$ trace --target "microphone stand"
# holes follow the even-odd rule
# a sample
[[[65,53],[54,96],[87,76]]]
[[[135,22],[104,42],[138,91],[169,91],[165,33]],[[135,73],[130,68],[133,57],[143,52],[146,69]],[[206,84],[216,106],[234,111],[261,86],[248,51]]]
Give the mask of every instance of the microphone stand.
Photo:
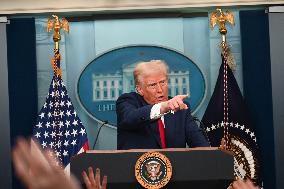
[[[98,130],[98,132],[96,136],[96,138],[94,144],[92,148],[94,151],[95,147],[95,146],[97,142],[98,137],[102,127],[109,122],[106,120],[105,121],[104,120]]]

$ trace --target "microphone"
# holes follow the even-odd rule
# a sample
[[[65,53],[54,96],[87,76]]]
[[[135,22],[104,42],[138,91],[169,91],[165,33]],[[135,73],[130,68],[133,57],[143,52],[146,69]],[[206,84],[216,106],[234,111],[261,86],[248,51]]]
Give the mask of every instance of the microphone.
[[[202,131],[203,134],[207,140],[210,146],[211,146],[211,144],[209,138],[205,129],[205,126],[203,122],[196,117],[194,116],[192,116],[194,121],[197,121],[199,123],[199,127]]]
[[[92,148],[94,151],[95,147],[95,146],[97,142],[98,137],[102,127],[109,122],[107,121],[109,120],[104,120],[98,130],[98,133],[97,133],[95,141]]]

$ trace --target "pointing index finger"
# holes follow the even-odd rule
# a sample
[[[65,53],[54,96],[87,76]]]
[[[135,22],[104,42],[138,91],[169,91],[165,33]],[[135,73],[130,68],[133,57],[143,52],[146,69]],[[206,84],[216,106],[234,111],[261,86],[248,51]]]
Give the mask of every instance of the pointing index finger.
[[[179,97],[183,100],[187,98],[188,98],[189,95],[187,94],[185,95],[179,95]]]

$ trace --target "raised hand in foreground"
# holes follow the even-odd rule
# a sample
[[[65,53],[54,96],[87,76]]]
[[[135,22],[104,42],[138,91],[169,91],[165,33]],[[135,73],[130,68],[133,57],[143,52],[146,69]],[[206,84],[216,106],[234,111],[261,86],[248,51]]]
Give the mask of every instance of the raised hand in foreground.
[[[12,149],[12,157],[16,173],[20,180],[30,189],[81,189],[79,182],[71,173],[70,177],[66,175],[64,171],[58,164],[55,158],[50,156],[51,152],[49,151],[42,151],[40,146],[34,140],[29,141],[22,138],[17,140],[16,146]],[[107,179],[105,175],[101,186],[100,181],[100,171],[98,168],[94,177],[93,169],[90,167],[88,168],[88,176],[84,170],[82,174],[84,181],[88,189],[106,189]]]
[[[84,170],[82,174],[84,182],[86,185],[87,189],[106,189],[107,181],[107,176],[105,176],[104,175],[103,180],[101,185],[100,178],[100,169],[98,168],[96,169],[96,173],[94,177],[94,173],[92,167],[89,167],[88,170],[88,176],[87,174]]]
[[[18,139],[17,143],[12,152],[12,156],[15,169],[16,173],[19,178],[28,188],[33,189],[67,189],[65,188],[72,189],[81,189],[78,181],[71,174],[70,178],[65,174],[63,169],[57,164],[53,157],[49,157],[48,152],[43,152],[40,147],[36,142],[32,140],[30,142],[24,139]]]
[[[259,189],[259,187],[254,185],[251,180],[247,179],[248,180],[237,179],[239,180],[234,181],[232,185],[232,188],[235,189]]]

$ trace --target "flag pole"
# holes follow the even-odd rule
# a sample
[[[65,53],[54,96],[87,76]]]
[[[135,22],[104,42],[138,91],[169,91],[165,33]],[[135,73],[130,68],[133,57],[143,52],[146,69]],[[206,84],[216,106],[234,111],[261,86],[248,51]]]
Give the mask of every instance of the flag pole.
[[[232,70],[230,65],[234,65],[233,62],[232,54],[230,53],[230,49],[226,41],[226,36],[227,32],[226,23],[229,23],[233,25],[235,24],[234,17],[233,13],[229,11],[226,11],[226,15],[220,8],[217,8],[215,12],[213,12],[210,16],[210,26],[212,30],[215,27],[218,22],[219,24],[219,32],[221,35],[221,43],[220,45],[222,53],[222,60],[224,63],[224,94],[223,98],[224,112],[223,119],[222,123],[224,128],[224,133],[222,141],[220,141],[222,148],[226,149],[226,151],[229,147],[229,133],[228,129],[229,125],[229,111],[228,106],[229,108],[228,101],[228,84],[227,80],[228,64]]]
[[[231,70],[235,71],[235,64],[234,59],[231,53],[231,51],[227,42],[226,36],[227,32],[226,23],[228,23],[232,25],[233,26],[235,25],[235,21],[234,16],[232,12],[227,10],[226,13],[223,12],[221,8],[217,8],[215,12],[213,12],[210,16],[210,26],[212,30],[216,25],[218,22],[219,24],[219,32],[221,36],[221,44],[220,44],[222,52],[223,57],[226,58],[226,63],[230,66]]]
[[[60,99],[59,86],[58,84],[61,79],[62,81],[62,73],[60,68],[60,64],[61,56],[59,50],[59,43],[61,39],[61,35],[60,31],[62,28],[68,32],[69,32],[69,25],[66,19],[61,22],[57,15],[51,15],[53,16],[48,19],[47,26],[47,32],[50,32],[53,28],[54,32],[53,36],[54,46],[54,55],[51,61],[51,63],[54,73],[54,81],[56,84],[55,83],[54,88],[55,94],[53,100],[52,98],[52,102],[54,105],[53,109],[54,121],[55,126],[53,131],[55,134],[54,141],[52,141],[56,144],[59,144],[61,140],[60,131],[60,120],[58,116],[60,113],[60,107],[56,105],[56,104],[60,103]],[[54,145],[54,149],[58,155],[61,150],[59,145]],[[57,158],[62,162],[63,162],[62,156],[58,156]]]

